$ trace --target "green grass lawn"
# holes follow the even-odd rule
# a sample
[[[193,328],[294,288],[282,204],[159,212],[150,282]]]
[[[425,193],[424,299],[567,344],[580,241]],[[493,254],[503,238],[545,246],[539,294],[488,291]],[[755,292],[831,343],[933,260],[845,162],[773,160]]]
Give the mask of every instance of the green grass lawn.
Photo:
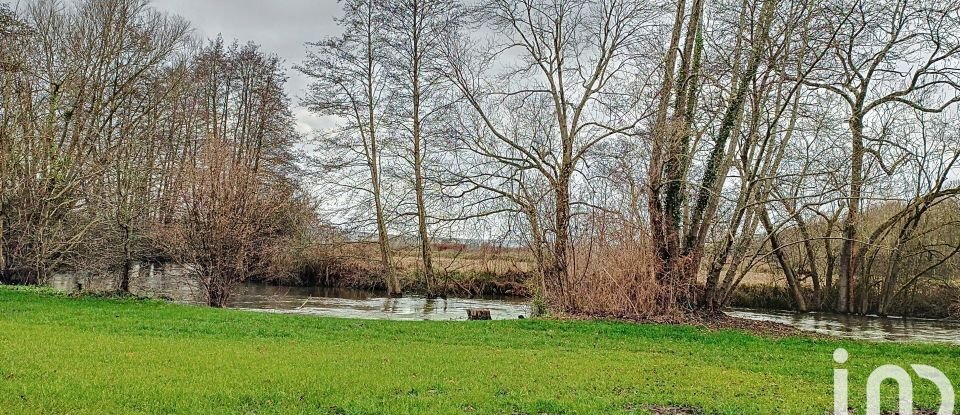
[[[103,414],[107,413],[378,414],[590,414],[647,413],[649,405],[696,407],[713,414],[823,414],[832,408],[833,350],[841,346],[850,351],[851,401],[863,402],[865,378],[877,365],[922,363],[938,367],[954,380],[960,380],[960,348],[938,345],[902,345],[819,340],[804,338],[767,339],[740,332],[712,332],[690,327],[540,320],[477,322],[411,322],[332,319],[201,308],[147,301],[70,298],[48,292],[0,288],[0,413]],[[938,401],[934,387],[917,381],[917,405],[934,408]]]

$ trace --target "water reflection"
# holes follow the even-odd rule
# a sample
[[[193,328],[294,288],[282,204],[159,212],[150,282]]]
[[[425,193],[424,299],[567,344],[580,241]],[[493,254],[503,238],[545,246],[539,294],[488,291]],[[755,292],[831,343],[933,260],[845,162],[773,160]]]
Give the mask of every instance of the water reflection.
[[[403,320],[466,320],[466,309],[475,308],[489,309],[493,319],[517,319],[521,315],[528,316],[530,311],[528,301],[522,298],[500,297],[429,299],[419,296],[407,296],[400,298],[391,298],[384,292],[344,288],[275,286],[262,284],[245,284],[238,288],[227,303],[227,307],[247,310],[332,317]],[[161,272],[141,272],[131,280],[131,291],[137,295],[167,299],[178,302],[203,304],[202,293],[194,282],[175,269]],[[50,286],[61,291],[74,292],[81,288],[92,291],[113,289],[116,285],[114,281],[62,274],[52,279]]]
[[[251,284],[244,285],[228,303],[228,307],[241,309],[335,317],[370,319],[414,320],[466,320],[466,309],[475,308],[490,308],[493,319],[515,319],[529,314],[529,306],[525,299],[502,297],[492,297],[469,299],[456,298],[444,299],[429,299],[419,296],[407,296],[399,298],[391,298],[384,292],[368,291],[344,288],[316,287],[283,287]]]
[[[879,341],[912,342],[930,342],[960,345],[960,322],[936,320],[890,317],[886,318],[875,316],[855,316],[826,313],[797,313],[785,311],[741,309],[736,309],[726,312],[730,316],[754,320],[767,321],[785,324],[806,331],[844,338]]]

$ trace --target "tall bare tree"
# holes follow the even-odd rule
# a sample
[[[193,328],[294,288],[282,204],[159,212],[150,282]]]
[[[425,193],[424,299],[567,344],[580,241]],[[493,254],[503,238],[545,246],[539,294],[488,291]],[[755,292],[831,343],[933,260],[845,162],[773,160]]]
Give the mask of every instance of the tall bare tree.
[[[428,298],[446,294],[434,270],[431,245],[430,222],[434,216],[428,210],[427,180],[428,158],[431,151],[440,148],[437,141],[442,140],[448,129],[448,115],[453,103],[450,85],[444,75],[447,71],[444,58],[446,39],[457,34],[463,22],[464,9],[458,2],[450,0],[398,0],[383,2],[384,15],[389,23],[387,30],[387,40],[390,54],[387,63],[391,74],[389,81],[393,90],[391,107],[396,113],[396,123],[404,136],[401,142],[408,143],[402,151],[413,171],[413,185],[421,259]]]
[[[471,50],[462,43],[450,47],[450,78],[461,92],[468,106],[474,110],[485,132],[471,135],[463,144],[471,151],[500,165],[498,176],[511,178],[522,192],[531,190],[525,183],[539,182],[547,185],[549,203],[545,206],[524,204],[519,208],[528,215],[531,228],[545,227],[541,242],[548,246],[541,260],[545,293],[561,308],[573,306],[574,301],[569,288],[574,283],[571,271],[571,224],[576,198],[572,193],[576,175],[593,149],[600,143],[613,136],[632,133],[638,122],[636,99],[639,93],[629,91],[629,78],[638,74],[632,63],[632,54],[643,46],[659,13],[656,8],[643,2],[601,1],[518,1],[498,0],[484,2],[480,10],[483,19],[498,36],[494,45],[483,45],[484,51]],[[527,105],[541,106],[542,115],[526,126],[507,123],[512,112],[522,112]]]
[[[703,256],[707,233],[713,225],[718,206],[718,196],[730,167],[734,148],[741,130],[746,99],[759,70],[771,38],[770,33],[779,2],[775,0],[763,0],[759,8],[755,28],[740,24],[737,45],[750,45],[742,57],[747,63],[741,67],[739,51],[733,59],[730,93],[724,102],[719,125],[698,185],[695,201],[685,216],[682,212],[685,206],[684,186],[696,148],[691,146],[689,131],[698,91],[695,74],[700,70],[695,64],[700,61],[700,49],[696,44],[701,28],[702,2],[694,2],[686,28],[685,44],[679,66],[677,52],[687,13],[684,1],[677,3],[670,44],[664,59],[665,74],[651,136],[652,152],[648,169],[649,183],[648,208],[653,236],[652,247],[658,259],[657,279],[661,286],[659,303],[668,308],[691,309],[697,306],[693,290]],[[740,12],[744,17],[754,10],[747,1]],[[670,108],[670,97],[675,97],[675,106]],[[752,32],[753,38],[748,41],[745,36]],[[750,21],[741,17],[741,22]]]
[[[367,171],[369,185],[352,189],[370,193],[382,267],[387,288],[391,295],[401,295],[402,289],[393,264],[384,198],[382,166],[382,126],[384,122],[387,96],[387,70],[384,66],[388,57],[386,33],[387,21],[379,2],[371,0],[350,0],[343,3],[345,15],[337,21],[345,32],[342,36],[309,44],[312,49],[305,63],[298,68],[314,81],[304,102],[311,110],[323,115],[337,117],[342,124],[334,130],[326,132],[326,145],[333,149],[325,163],[326,171],[337,170],[345,171],[357,166],[358,161]]]
[[[954,2],[917,2],[902,0],[868,2],[858,1],[840,2],[835,5],[836,15],[843,17],[834,23],[841,28],[828,62],[806,80],[807,85],[834,93],[841,98],[848,116],[850,148],[849,189],[846,198],[846,215],[844,219],[839,271],[837,311],[844,312],[854,311],[857,275],[861,267],[860,220],[863,205],[866,163],[872,160],[889,172],[896,167],[893,160],[886,160],[881,155],[882,149],[896,144],[877,130],[871,131],[871,125],[876,125],[876,114],[890,107],[905,105],[917,111],[939,113],[960,101],[960,85],[957,73],[960,44],[958,37],[958,4]]]

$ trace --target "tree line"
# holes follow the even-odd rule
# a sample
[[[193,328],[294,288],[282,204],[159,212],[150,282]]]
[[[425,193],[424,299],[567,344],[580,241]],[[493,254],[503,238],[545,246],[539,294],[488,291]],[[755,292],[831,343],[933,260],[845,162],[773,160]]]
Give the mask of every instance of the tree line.
[[[0,272],[4,280],[41,282],[63,268],[116,274],[121,287],[136,260],[173,261],[187,266],[205,288],[211,304],[223,304],[234,284],[255,275],[285,275],[321,220],[376,242],[381,274],[391,295],[404,292],[395,266],[398,235],[410,235],[417,241],[418,261],[428,297],[446,294],[445,275],[434,266],[432,239],[439,236],[502,240],[529,251],[538,298],[559,312],[626,317],[716,312],[728,305],[747,276],[759,271],[780,275],[793,309],[855,313],[909,313],[918,301],[956,302],[960,214],[960,112],[960,4],[955,1],[904,1],[678,0],[670,2],[611,0],[344,0],[337,22],[342,34],[307,43],[308,58],[295,67],[312,80],[301,105],[337,123],[299,147],[279,61],[252,45],[228,45],[219,40],[197,44],[183,20],[156,12],[143,0],[83,0],[71,5],[41,0],[2,13],[2,195],[0,199]]]
[[[185,265],[211,305],[222,306],[234,284],[256,275],[288,273],[287,249],[300,237],[313,210],[297,179],[294,145],[298,138],[283,87],[286,77],[277,57],[262,52],[256,45],[195,40],[186,20],[158,12],[141,0],[85,0],[72,3],[38,0],[17,9],[3,8],[0,126],[0,187],[0,277],[4,282],[45,283],[57,272],[114,275],[119,291],[130,291],[131,273],[139,262],[174,262]]]
[[[317,113],[341,120],[337,128],[323,132],[315,166],[328,190],[354,222],[375,224],[385,276],[391,278],[390,233],[418,235],[425,275],[431,281],[429,234],[452,228],[470,234],[470,223],[497,229],[527,247],[535,261],[539,295],[557,311],[617,315],[712,313],[727,305],[746,276],[761,267],[783,276],[793,308],[859,313],[905,311],[903,304],[934,291],[956,297],[958,186],[960,71],[960,15],[957,2],[859,1],[804,2],[781,0],[640,2],[611,0],[343,1],[342,34],[310,45],[311,56],[299,69],[314,80],[303,103]]]

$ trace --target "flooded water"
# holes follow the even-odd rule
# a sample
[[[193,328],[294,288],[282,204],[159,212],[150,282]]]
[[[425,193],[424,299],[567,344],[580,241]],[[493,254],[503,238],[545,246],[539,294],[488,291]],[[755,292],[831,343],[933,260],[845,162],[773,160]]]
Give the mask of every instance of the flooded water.
[[[465,320],[467,308],[489,308],[493,319],[513,319],[530,315],[530,305],[527,299],[506,297],[431,299],[418,296],[391,298],[384,292],[339,288],[277,286],[257,284],[248,284],[238,287],[227,306],[238,309],[266,312],[364,319],[419,320]],[[845,338],[878,341],[911,342],[930,342],[960,345],[960,322],[903,318],[890,318],[838,315],[823,313],[794,313],[786,311],[737,309],[727,312],[731,316],[755,320],[770,321],[789,325],[804,331]],[[180,271],[168,268],[165,272],[143,268],[131,282],[131,289],[135,294],[189,303],[202,303],[202,292]],[[114,282],[80,278],[74,276],[60,275],[51,282],[52,287],[66,291],[78,290],[78,284],[87,290],[111,290]]]
[[[490,310],[492,319],[516,319],[530,316],[530,303],[526,298],[499,297],[430,299],[420,296],[405,296],[401,298],[391,298],[384,292],[343,288],[278,286],[262,284],[244,284],[237,288],[227,303],[227,307],[245,310],[291,314],[364,319],[417,320],[467,320],[466,309],[479,308]],[[203,296],[196,284],[175,270],[163,272],[143,270],[140,277],[131,279],[131,291],[137,295],[168,299],[176,302],[202,304]],[[78,289],[78,283],[86,290],[111,290],[115,284],[111,281],[103,281],[67,275],[57,275],[49,285],[59,290],[71,292]]]
[[[466,310],[474,308],[490,309],[492,319],[513,319],[529,316],[529,306],[527,300],[520,298],[498,297],[466,299],[460,298],[438,299],[429,299],[419,296],[406,296],[399,298],[391,298],[384,292],[375,292],[344,288],[306,287],[290,287],[259,285],[250,284],[243,286],[229,302],[228,307],[240,309],[334,317],[369,319],[413,320],[466,320],[467,316]]]
[[[787,311],[739,309],[726,312],[730,316],[754,320],[767,321],[785,324],[806,331],[837,337],[853,339],[879,341],[940,343],[960,345],[960,322],[954,321],[872,316],[855,316],[824,313],[795,313]]]

